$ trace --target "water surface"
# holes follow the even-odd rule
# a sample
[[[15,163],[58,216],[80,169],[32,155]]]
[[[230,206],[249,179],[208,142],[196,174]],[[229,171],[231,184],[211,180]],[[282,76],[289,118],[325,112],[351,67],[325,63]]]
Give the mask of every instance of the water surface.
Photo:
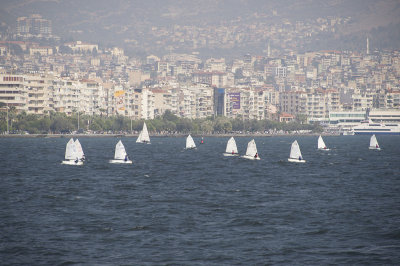
[[[184,150],[185,138],[151,138],[152,145],[137,144],[134,138],[121,138],[134,165],[118,165],[110,164],[118,138],[79,138],[88,159],[83,166],[70,166],[59,164],[63,160],[67,138],[0,138],[0,256],[2,263],[35,265],[42,264],[138,265],[167,264],[179,265],[286,264],[400,264],[400,136],[378,136],[382,151],[368,150],[369,136],[328,136],[323,138],[331,151],[317,151],[317,136],[285,137],[255,137],[261,161],[254,161],[222,156],[228,138],[212,137],[204,139],[205,143],[196,150]],[[286,162],[293,139],[298,139],[306,164],[298,164]],[[236,141],[240,153],[244,153],[249,137],[237,137]],[[199,145],[200,138],[194,140]]]

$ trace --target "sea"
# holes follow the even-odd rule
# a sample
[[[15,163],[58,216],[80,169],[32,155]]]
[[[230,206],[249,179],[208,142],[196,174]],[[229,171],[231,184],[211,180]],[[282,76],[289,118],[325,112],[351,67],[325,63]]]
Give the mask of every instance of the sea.
[[[134,137],[79,137],[87,159],[83,166],[61,165],[69,137],[52,138],[0,138],[0,265],[329,265],[400,265],[400,136],[378,136],[381,151],[368,149],[370,136],[325,136],[324,140],[330,151],[317,151],[317,136],[292,136],[254,137],[261,160],[257,161],[222,156],[229,137],[204,137],[204,144],[200,144],[201,137],[194,137],[198,149],[185,151],[185,137],[152,137],[150,145],[136,143]],[[134,164],[130,165],[110,164],[116,144],[121,139]],[[306,163],[291,163],[287,161],[291,144],[296,138]],[[245,153],[247,144],[253,137],[235,137],[240,154]]]

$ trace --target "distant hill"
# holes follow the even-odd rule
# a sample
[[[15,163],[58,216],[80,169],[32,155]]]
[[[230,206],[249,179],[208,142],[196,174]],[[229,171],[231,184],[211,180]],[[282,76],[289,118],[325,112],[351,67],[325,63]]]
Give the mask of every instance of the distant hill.
[[[10,26],[15,25],[16,18],[36,13],[53,22],[53,33],[59,36],[64,40],[80,40],[97,42],[101,45],[114,45],[125,46],[127,39],[133,39],[140,45],[148,46],[152,41],[152,27],[172,27],[176,25],[200,25],[204,27],[229,23],[233,21],[242,21],[242,23],[250,23],[259,21],[277,23],[285,20],[296,21],[305,21],[320,17],[324,18],[330,16],[351,17],[351,23],[342,28],[338,27],[338,32],[329,36],[315,36],[316,40],[313,45],[305,47],[303,49],[318,49],[323,47],[340,49],[352,46],[352,37],[357,43],[367,35],[371,35],[371,40],[375,40],[376,47],[387,48],[399,48],[400,2],[396,0],[306,0],[302,1],[290,0],[199,0],[195,1],[175,0],[151,0],[147,1],[137,0],[132,1],[122,0],[2,0],[0,12],[0,22]]]

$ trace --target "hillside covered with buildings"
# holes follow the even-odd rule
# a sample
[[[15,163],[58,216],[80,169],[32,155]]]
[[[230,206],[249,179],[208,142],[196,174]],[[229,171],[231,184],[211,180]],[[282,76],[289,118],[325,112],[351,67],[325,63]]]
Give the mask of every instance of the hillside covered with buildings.
[[[266,24],[238,23],[238,28],[208,28],[207,35],[198,28],[175,25],[173,34],[161,26],[152,28],[152,33],[161,41],[153,43],[170,51],[156,53],[161,50],[138,40],[129,42],[148,50],[140,56],[129,54],[123,46],[106,46],[96,42],[84,40],[66,40],[55,33],[52,21],[37,13],[16,18],[13,29],[2,32],[0,44],[0,101],[3,105],[2,110],[13,108],[14,112],[46,116],[50,113],[63,113],[69,116],[77,113],[88,116],[122,116],[132,120],[147,120],[160,117],[167,111],[180,118],[191,119],[202,119],[219,116],[246,121],[273,120],[283,122],[300,121],[304,123],[317,123],[329,126],[346,126],[365,120],[372,112],[384,112],[395,121],[400,120],[400,51],[396,49],[379,49],[374,45],[378,42],[367,34],[360,42],[361,50],[326,49],[307,51],[303,49],[308,37],[320,34],[333,34],[344,25],[351,26],[352,20],[345,17],[310,18],[307,23],[288,21],[278,27],[265,18]],[[249,48],[247,52],[235,57],[207,56],[199,51],[213,46],[217,48],[242,49]],[[251,52],[252,45],[261,40],[266,44],[257,52]],[[187,48],[187,39],[192,42]]]

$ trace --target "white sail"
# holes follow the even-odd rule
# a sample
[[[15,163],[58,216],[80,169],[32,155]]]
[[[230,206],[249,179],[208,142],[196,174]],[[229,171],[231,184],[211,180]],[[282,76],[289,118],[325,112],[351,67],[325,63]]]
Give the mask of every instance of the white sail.
[[[77,140],[76,138],[75,143],[77,154],[78,159],[84,159],[85,157],[82,147],[78,139]]]
[[[298,144],[296,139],[292,144],[291,146],[290,155],[290,159],[302,159],[302,156],[299,145]]]
[[[318,149],[325,150],[327,150],[327,148],[325,143],[321,135],[320,135],[318,139]]]
[[[370,139],[370,144],[369,148],[372,149],[380,149],[379,145],[377,141],[377,139],[375,135],[376,134],[373,134]]]
[[[188,135],[188,137],[186,139],[186,149],[191,149],[196,148],[195,142],[194,141],[192,137],[190,136],[192,135]]]
[[[76,146],[74,140],[71,138],[67,144],[66,146],[65,157],[66,160],[76,160],[78,157]]]
[[[114,159],[119,160],[124,160],[127,154],[125,148],[123,144],[120,139],[120,141],[116,144],[115,151]]]
[[[249,156],[254,157],[256,155],[257,151],[257,149],[256,144],[254,139],[252,140],[248,143],[246,152],[246,156]]]
[[[142,130],[139,134],[138,139],[137,137],[136,143],[141,143],[142,141]]]
[[[252,160],[260,160],[260,158],[258,154],[256,144],[254,139],[250,141],[247,146],[246,154],[241,157],[247,159]]]
[[[228,140],[226,148],[226,153],[235,154],[239,153],[238,152],[237,146],[234,138],[232,137]]]
[[[146,124],[145,122],[144,122],[142,131],[140,133],[136,141],[138,143],[150,143],[150,139]]]

